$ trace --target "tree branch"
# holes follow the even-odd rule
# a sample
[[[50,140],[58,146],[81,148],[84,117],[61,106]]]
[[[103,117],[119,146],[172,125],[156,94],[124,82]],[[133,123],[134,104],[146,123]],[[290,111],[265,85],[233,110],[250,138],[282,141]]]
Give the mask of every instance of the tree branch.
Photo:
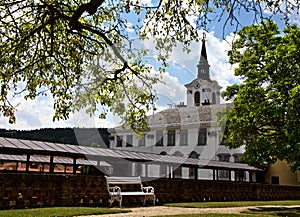
[[[96,13],[97,9],[100,5],[102,5],[105,0],[92,0],[88,3],[80,5],[74,13],[70,20],[69,25],[76,29],[79,27],[79,21],[78,21],[80,17],[81,17],[84,12],[88,12],[91,15],[95,13]]]

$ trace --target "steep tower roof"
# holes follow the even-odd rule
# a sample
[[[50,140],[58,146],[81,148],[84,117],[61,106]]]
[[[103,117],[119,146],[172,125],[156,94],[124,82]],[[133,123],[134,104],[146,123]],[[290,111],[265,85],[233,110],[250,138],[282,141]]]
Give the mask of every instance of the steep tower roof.
[[[197,66],[198,68],[198,78],[203,79],[201,80],[206,80],[211,81],[209,73],[209,69],[210,65],[208,64],[206,48],[205,41],[205,32],[203,35],[202,44],[201,53],[199,63]]]
[[[207,60],[207,56],[205,42],[205,38],[203,38],[202,41],[202,47],[201,51],[200,60],[201,62],[201,57],[202,57],[206,60]]]

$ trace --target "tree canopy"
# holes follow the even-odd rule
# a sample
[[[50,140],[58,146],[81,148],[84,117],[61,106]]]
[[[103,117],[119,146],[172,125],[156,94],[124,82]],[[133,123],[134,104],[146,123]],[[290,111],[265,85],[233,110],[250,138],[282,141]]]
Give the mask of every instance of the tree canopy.
[[[8,117],[11,123],[15,122],[16,105],[11,103],[11,98],[17,94],[21,94],[26,99],[35,99],[39,95],[49,95],[53,97],[55,114],[53,119],[67,119],[71,112],[84,108],[91,116],[100,109],[102,118],[110,111],[122,117],[124,122],[128,123],[136,132],[145,128],[146,113],[152,106],[156,98],[152,86],[159,80],[159,74],[150,74],[150,68],[142,58],[147,52],[142,49],[137,49],[132,46],[134,37],[141,39],[155,37],[158,60],[162,61],[161,72],[166,64],[168,53],[178,41],[185,45],[184,49],[187,50],[192,41],[198,41],[198,28],[205,28],[206,24],[221,17],[225,17],[224,27],[231,25],[241,26],[238,17],[239,10],[255,14],[253,22],[263,18],[263,10],[267,9],[273,13],[282,13],[287,19],[292,10],[299,9],[299,0],[287,1],[257,1],[215,0],[211,1],[197,0],[158,0],[148,4],[135,0],[118,1],[112,0],[0,0],[0,81],[1,85],[0,96],[0,111],[4,117]],[[216,10],[219,14],[214,16]]]
[[[236,148],[245,145],[244,161],[256,166],[261,166],[265,163],[271,164],[278,160],[286,160],[292,169],[297,169],[300,165],[300,63],[299,59],[300,55],[300,30],[296,25],[288,26],[281,34],[276,24],[270,21],[255,25],[244,27],[238,34],[238,39],[234,42],[232,50],[229,53],[231,64],[239,64],[235,71],[235,75],[239,76],[243,79],[242,83],[228,87],[224,94],[227,99],[233,99],[233,105],[232,109],[228,110],[226,116],[226,128],[224,138],[230,148]]]

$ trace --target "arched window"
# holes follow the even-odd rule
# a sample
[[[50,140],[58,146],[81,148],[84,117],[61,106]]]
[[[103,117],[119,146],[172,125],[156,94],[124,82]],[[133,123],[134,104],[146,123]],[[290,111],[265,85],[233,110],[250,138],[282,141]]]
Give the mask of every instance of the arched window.
[[[196,91],[194,95],[194,98],[195,106],[200,106],[200,95],[199,91]]]
[[[216,104],[216,95],[214,91],[212,94],[212,104]]]

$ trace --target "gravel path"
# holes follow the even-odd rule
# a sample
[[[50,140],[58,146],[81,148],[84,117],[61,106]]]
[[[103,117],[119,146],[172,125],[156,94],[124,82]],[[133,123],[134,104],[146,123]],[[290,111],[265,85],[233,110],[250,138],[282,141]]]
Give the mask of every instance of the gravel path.
[[[228,214],[233,213],[239,213],[244,211],[250,208],[256,208],[254,207],[241,207],[219,208],[184,208],[174,207],[158,206],[154,206],[156,207],[151,207],[131,208],[127,208],[128,211],[128,209],[132,211],[132,212],[127,213],[113,214],[97,215],[83,216],[82,217],[131,217],[140,217],[164,215],[170,215],[187,214],[218,213],[224,213]]]
[[[126,210],[130,210],[133,212],[126,213],[112,214],[98,215],[80,216],[83,217],[147,217],[151,216],[168,215],[192,214],[218,213],[227,214],[233,214],[240,213],[249,209],[257,209],[261,207],[283,207],[296,208],[296,207],[300,208],[300,206],[299,205],[293,206],[276,206],[270,205],[272,206],[254,206],[240,207],[218,208],[182,208],[178,207],[156,206],[150,207],[128,208],[122,208]]]

